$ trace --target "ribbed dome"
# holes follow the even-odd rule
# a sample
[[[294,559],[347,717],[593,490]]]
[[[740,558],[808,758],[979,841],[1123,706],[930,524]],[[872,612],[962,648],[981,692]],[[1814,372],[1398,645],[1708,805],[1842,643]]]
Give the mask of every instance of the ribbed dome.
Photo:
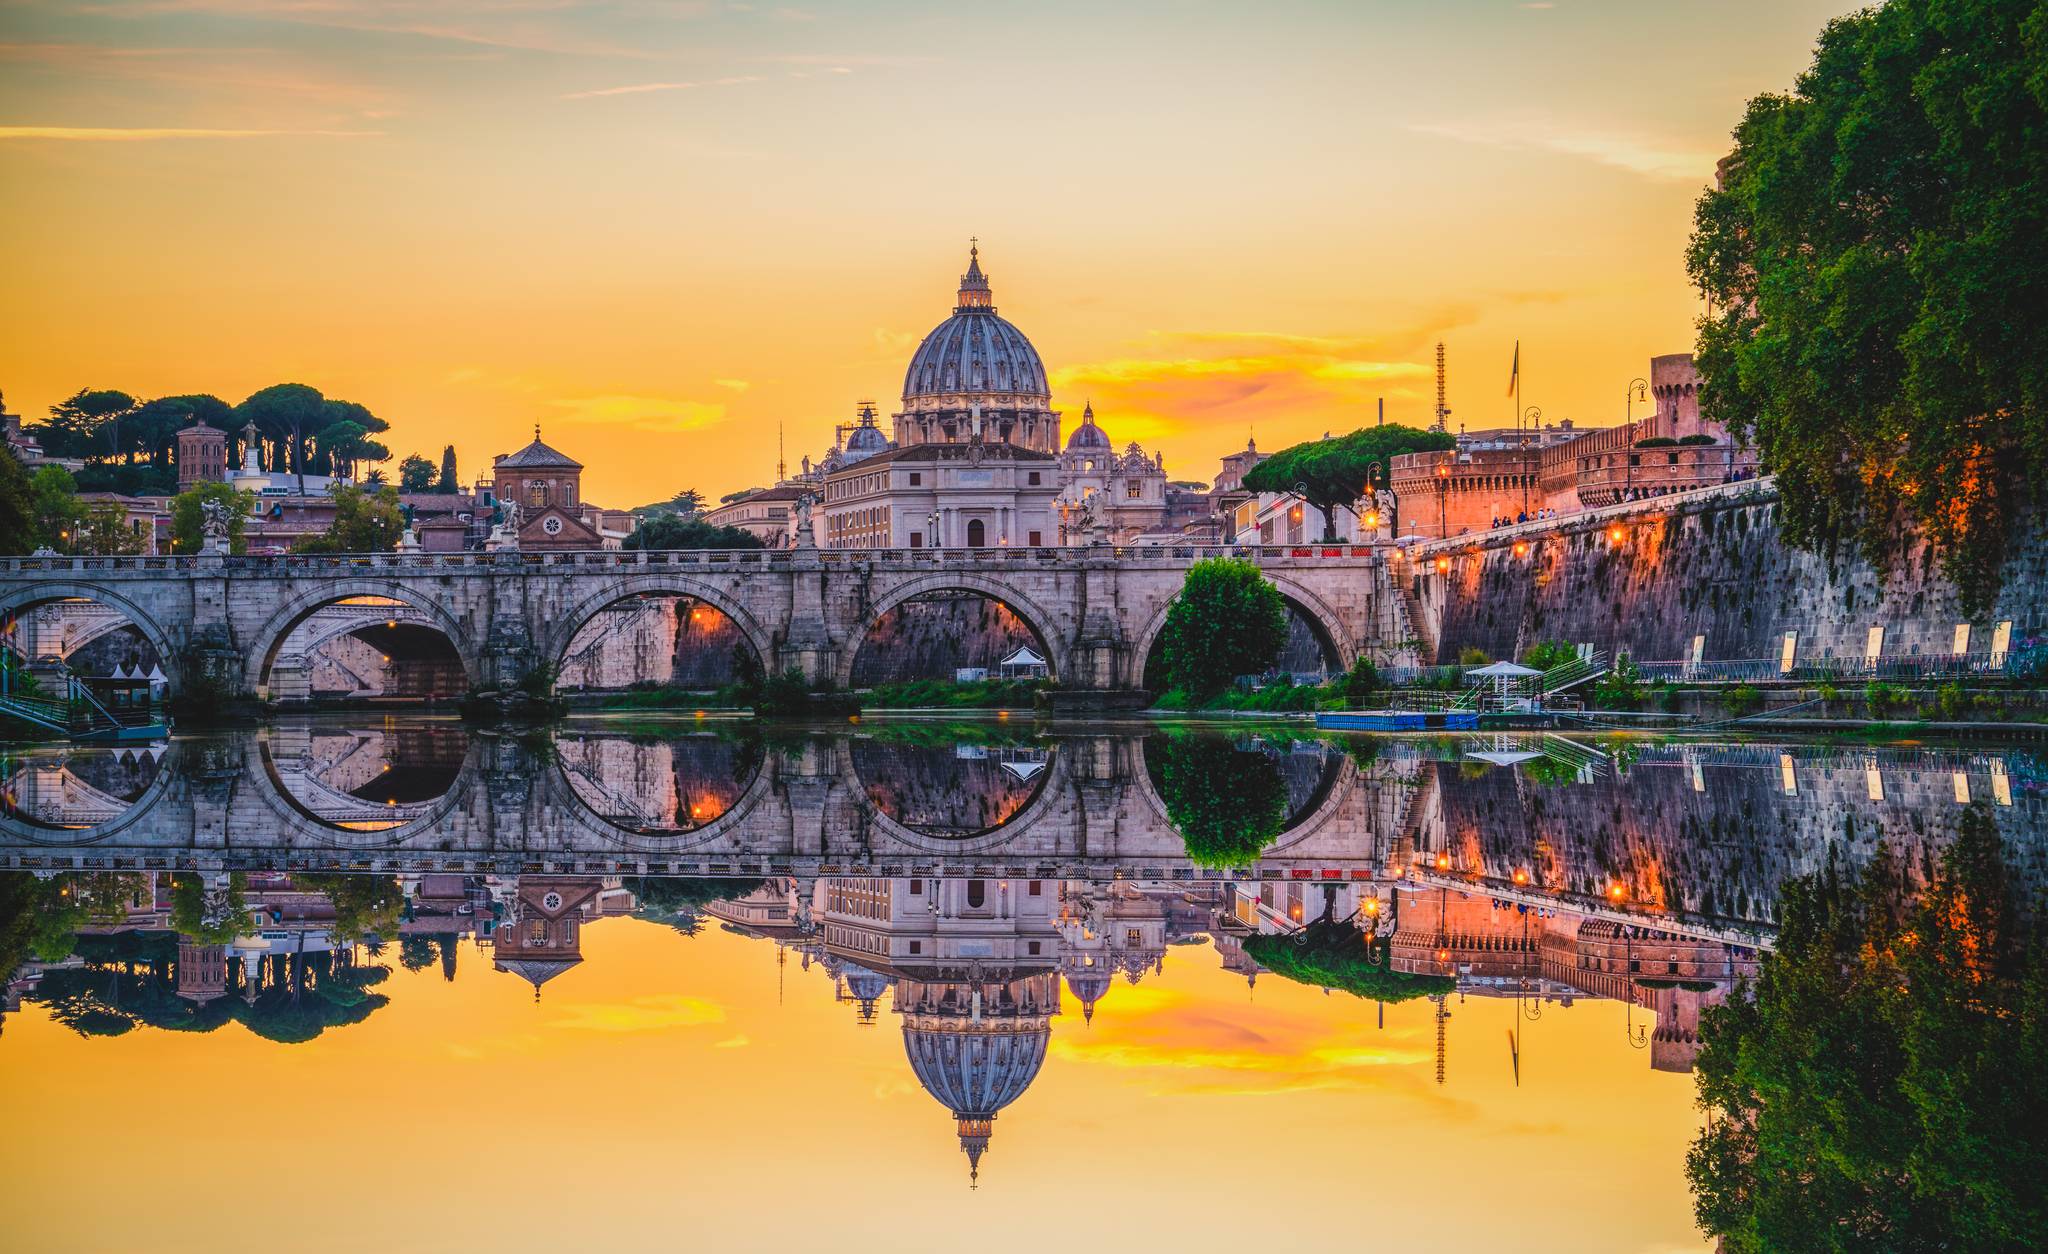
[[[1084,408],[1082,424],[1071,435],[1065,447],[1069,450],[1097,450],[1108,451],[1113,446],[1106,432],[1095,423],[1091,403]]]
[[[996,314],[989,285],[978,264],[978,252],[971,255],[969,271],[963,277],[955,313],[924,338],[907,369],[903,397],[906,403],[915,398],[979,394],[1018,395],[1049,401],[1050,395],[1043,363],[1034,347],[1020,330]]]
[[[1048,1027],[977,1030],[963,1023],[953,1030],[904,1025],[906,1053],[919,1083],[957,1118],[990,1117],[1021,1096],[1037,1074],[1045,1058],[1050,1033]]]
[[[888,450],[889,441],[885,433],[874,425],[862,425],[854,428],[847,438],[845,452],[848,460],[858,460]]]

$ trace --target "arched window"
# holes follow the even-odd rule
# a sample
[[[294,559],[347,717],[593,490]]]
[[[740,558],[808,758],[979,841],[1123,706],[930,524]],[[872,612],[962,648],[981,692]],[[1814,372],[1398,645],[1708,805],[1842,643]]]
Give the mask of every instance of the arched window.
[[[985,537],[985,527],[983,521],[979,519],[972,519],[968,521],[967,532],[967,546],[971,548],[984,547],[986,542]]]
[[[985,880],[972,879],[967,882],[966,899],[969,908],[981,908],[985,903]]]

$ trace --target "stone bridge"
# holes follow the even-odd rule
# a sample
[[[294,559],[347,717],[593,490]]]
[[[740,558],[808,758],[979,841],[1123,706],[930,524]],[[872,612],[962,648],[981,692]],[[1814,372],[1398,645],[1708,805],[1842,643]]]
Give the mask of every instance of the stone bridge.
[[[953,550],[786,550],[738,551],[130,557],[23,557],[0,559],[0,622],[41,606],[79,597],[120,612],[164,658],[176,686],[201,673],[240,696],[271,697],[273,683],[304,654],[308,621],[339,604],[383,597],[408,608],[384,616],[435,628],[448,638],[472,688],[509,687],[537,668],[559,663],[586,622],[627,598],[666,595],[693,598],[722,612],[771,670],[798,669],[811,681],[848,686],[862,641],[881,616],[913,599],[945,594],[978,594],[1005,604],[1037,634],[1060,687],[1087,693],[1142,689],[1147,656],[1190,564],[1206,556],[1231,555],[1253,559],[1319,637],[1327,656],[1347,668],[1361,653],[1386,663],[1411,660],[1407,611],[1388,577],[1382,549],[1339,545],[1107,547]],[[277,695],[303,685],[286,677]]]

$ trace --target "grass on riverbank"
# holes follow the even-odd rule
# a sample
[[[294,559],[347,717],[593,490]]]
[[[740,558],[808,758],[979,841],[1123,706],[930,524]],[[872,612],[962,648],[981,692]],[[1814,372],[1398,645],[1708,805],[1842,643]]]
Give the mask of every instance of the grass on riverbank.
[[[1321,686],[1277,683],[1256,689],[1230,689],[1205,702],[1193,703],[1183,689],[1172,689],[1160,695],[1152,704],[1155,709],[1174,712],[1231,711],[1274,713],[1301,713],[1348,708],[1342,680]]]
[[[991,679],[982,681],[962,682],[935,680],[915,680],[877,685],[864,695],[864,707],[872,709],[1028,709],[1033,707],[1036,693],[1052,686],[1044,681]]]

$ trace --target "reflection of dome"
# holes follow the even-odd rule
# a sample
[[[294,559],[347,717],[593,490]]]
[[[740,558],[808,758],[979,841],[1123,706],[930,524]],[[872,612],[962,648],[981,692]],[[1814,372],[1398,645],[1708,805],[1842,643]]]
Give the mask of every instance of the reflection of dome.
[[[906,374],[903,397],[906,403],[914,398],[996,393],[1050,400],[1043,362],[1026,336],[1012,324],[996,315],[988,282],[980,270],[977,252],[971,256],[969,272],[963,277],[955,313],[926,336],[914,354]]]
[[[1065,977],[1068,988],[1082,1005],[1084,1022],[1091,1022],[1095,1005],[1112,986],[1112,975],[1108,970],[1098,967],[1090,967],[1070,972]]]
[[[1084,407],[1082,422],[1069,438],[1066,447],[1069,451],[1080,450],[1111,450],[1112,444],[1106,433],[1096,424],[1091,403]]]
[[[871,1024],[875,1021],[877,1001],[891,988],[890,978],[849,962],[844,971],[845,994],[857,1003],[859,1020],[862,1024]]]
[[[977,1026],[970,1020],[935,1022],[924,1016],[917,1023],[906,1022],[904,1032],[906,1049],[914,1074],[925,1089],[952,1112],[956,1120],[962,1148],[970,1160],[970,1178],[978,1178],[978,1163],[988,1144],[995,1114],[1023,1094],[1043,1065],[1050,1033],[1043,1019],[998,1024]]]
[[[577,960],[559,959],[512,959],[499,961],[494,964],[498,970],[512,973],[534,985],[537,1001],[540,986],[577,965]]]

